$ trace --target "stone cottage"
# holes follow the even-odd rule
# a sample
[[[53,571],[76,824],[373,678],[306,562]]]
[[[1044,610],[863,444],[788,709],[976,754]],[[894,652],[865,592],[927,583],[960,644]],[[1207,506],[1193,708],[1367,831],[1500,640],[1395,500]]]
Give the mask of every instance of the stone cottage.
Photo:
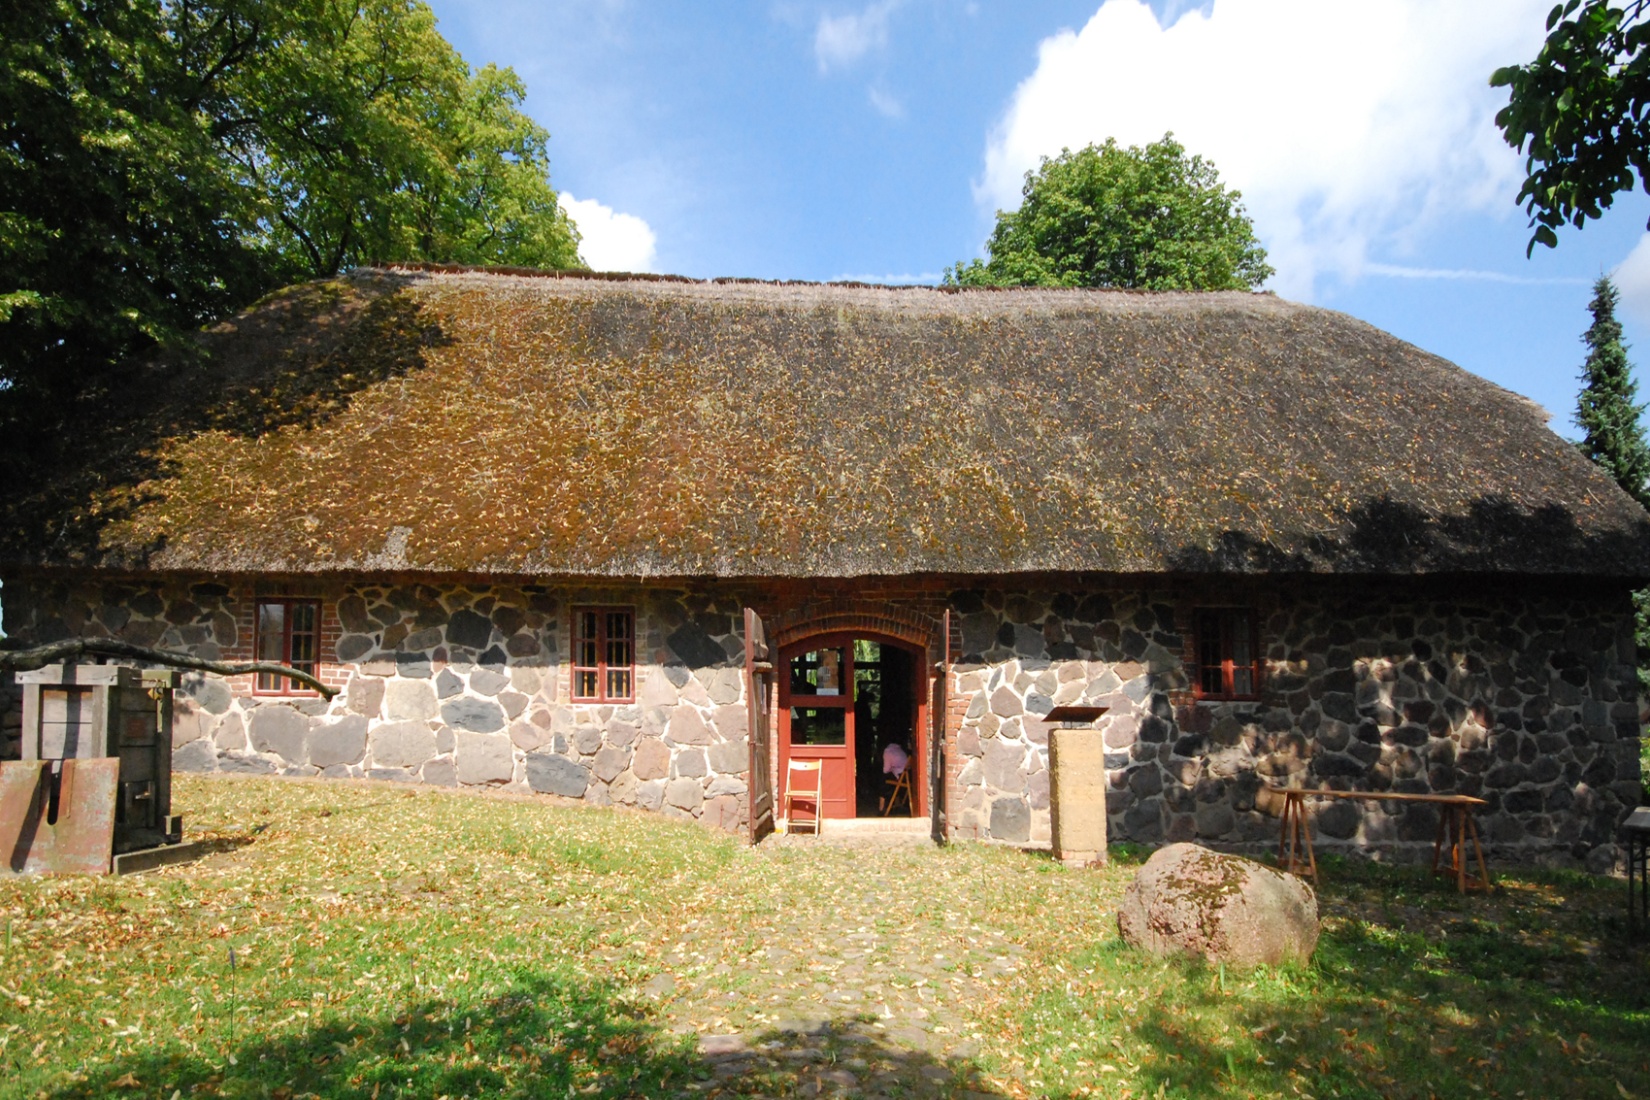
[[[1350,317],[1261,294],[931,290],[396,267],[292,288],[202,335],[203,355],[147,364],[121,425],[88,441],[99,479],[12,488],[0,548],[6,633],[32,640],[101,634],[222,659],[274,659],[307,669],[343,691],[329,702],[278,677],[192,679],[173,734],[179,769],[384,778],[431,784],[527,788],[763,833],[790,760],[821,760],[830,818],[877,813],[883,748],[900,743],[917,769],[912,811],[942,836],[1033,842],[1048,837],[1047,711],[1065,702],[1103,705],[1113,838],[1256,847],[1276,842],[1271,790],[1283,784],[1480,794],[1484,837],[1501,856],[1610,865],[1615,827],[1639,791],[1631,587],[1650,575],[1650,518],[1518,397]],[[1316,824],[1325,842],[1396,852],[1427,849],[1437,822],[1426,805],[1325,803]]]

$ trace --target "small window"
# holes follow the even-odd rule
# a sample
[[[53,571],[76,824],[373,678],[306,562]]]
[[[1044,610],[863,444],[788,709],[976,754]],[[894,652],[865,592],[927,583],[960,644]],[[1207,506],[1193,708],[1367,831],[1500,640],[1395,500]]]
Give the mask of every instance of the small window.
[[[284,664],[312,675],[316,674],[320,643],[320,601],[282,598],[260,598],[257,602],[257,626],[255,638],[255,661]],[[315,694],[311,689],[291,682],[286,676],[259,672],[255,690],[259,693],[282,694]]]
[[[599,608],[575,608],[573,612],[573,699],[580,701],[611,702],[628,702],[632,700],[634,679],[634,614],[630,609]]]
[[[1196,681],[1198,696],[1215,699],[1258,699],[1260,678],[1253,612],[1243,608],[1200,609],[1196,616],[1195,642],[1197,658]]]

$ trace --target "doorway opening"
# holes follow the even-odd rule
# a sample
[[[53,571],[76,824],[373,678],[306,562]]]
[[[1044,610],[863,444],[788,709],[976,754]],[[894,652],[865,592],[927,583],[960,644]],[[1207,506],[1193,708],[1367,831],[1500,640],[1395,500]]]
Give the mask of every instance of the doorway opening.
[[[840,633],[819,636],[790,645],[781,654],[778,707],[778,780],[785,784],[791,760],[820,762],[821,816],[828,819],[887,816],[921,817],[928,813],[924,756],[927,705],[923,653],[907,643],[874,635]],[[896,780],[902,764],[907,781],[902,790]]]

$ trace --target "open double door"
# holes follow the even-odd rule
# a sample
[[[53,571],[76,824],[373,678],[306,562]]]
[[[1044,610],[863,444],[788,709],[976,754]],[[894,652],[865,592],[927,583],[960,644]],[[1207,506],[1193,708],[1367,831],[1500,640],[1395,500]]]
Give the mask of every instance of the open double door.
[[[933,677],[924,650],[890,637],[861,633],[819,634],[775,652],[769,648],[761,618],[746,610],[746,659],[751,738],[750,836],[753,842],[772,829],[778,795],[782,797],[791,760],[821,763],[822,817],[830,819],[880,816],[879,798],[885,793],[884,752],[890,744],[898,744],[909,758],[914,805],[894,811],[898,815],[930,819],[933,838],[943,838],[943,801],[935,777],[943,775],[942,738],[933,727],[933,716],[943,713],[944,676]]]

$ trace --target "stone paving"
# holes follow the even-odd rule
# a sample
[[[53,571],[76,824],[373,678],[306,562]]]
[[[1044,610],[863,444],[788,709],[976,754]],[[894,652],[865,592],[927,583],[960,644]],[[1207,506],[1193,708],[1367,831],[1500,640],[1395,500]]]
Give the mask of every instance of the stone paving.
[[[934,863],[948,860],[945,851],[894,832],[824,837],[775,836],[751,853],[759,866],[745,896],[718,899],[716,915],[691,928],[661,958],[664,970],[644,987],[674,1032],[699,1035],[699,1048],[716,1079],[698,1084],[708,1093],[883,1096],[1000,1096],[974,1063],[981,1046],[980,1022],[989,1010],[999,981],[1017,971],[1026,952],[1005,930],[970,921],[969,877],[935,874]],[[734,925],[719,932],[752,945],[737,966],[727,963],[725,948],[704,941],[724,917]],[[780,878],[794,883],[799,870],[821,886],[785,895],[766,886]],[[761,874],[761,865],[792,864],[783,876]]]

